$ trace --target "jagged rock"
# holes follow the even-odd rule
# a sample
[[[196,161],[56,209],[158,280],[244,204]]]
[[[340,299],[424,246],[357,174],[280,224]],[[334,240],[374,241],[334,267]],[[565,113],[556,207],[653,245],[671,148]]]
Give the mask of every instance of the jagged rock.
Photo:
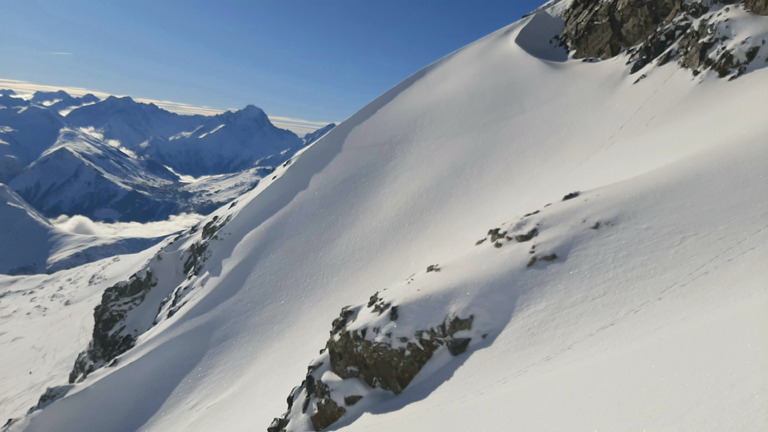
[[[65,396],[74,386],[72,385],[65,385],[52,387],[47,388],[43,394],[39,399],[37,404],[33,407],[28,410],[27,415],[35,411],[40,410],[46,407],[55,401]]]
[[[204,225],[201,235],[201,240],[196,242],[190,247],[188,256],[183,267],[184,273],[190,277],[199,275],[207,258],[206,253],[210,240],[214,238],[221,228],[231,219],[229,215],[225,220],[220,221],[218,216],[213,216],[211,220]],[[190,230],[191,234],[197,231],[196,225]]]
[[[395,348],[389,343],[367,340],[363,331],[350,331],[343,329],[332,333],[326,346],[330,359],[332,371],[342,378],[360,378],[372,387],[379,387],[397,394],[403,391],[439,347],[452,343],[454,334],[460,331],[471,329],[474,316],[465,319],[454,317],[448,318],[435,328],[418,331],[405,347]],[[465,342],[460,342],[454,345],[459,346]]]
[[[6,422],[2,427],[0,430],[0,431],[4,432],[8,430],[12,425],[18,421],[18,419],[16,418],[8,418]]]
[[[759,15],[768,16],[768,1],[764,0],[746,0],[744,3],[746,8],[751,12]]]
[[[753,61],[757,54],[755,49],[744,62],[736,56],[733,51],[727,50],[713,57],[712,49],[720,40],[715,39],[716,32],[715,25],[704,18],[694,26],[695,21],[717,6],[743,3],[746,10],[756,14],[768,15],[768,0],[748,0],[744,1],[724,0],[706,2],[682,0],[575,0],[562,16],[566,24],[558,39],[574,52],[575,58],[594,59],[607,59],[627,52],[632,73],[637,72],[655,60],[660,66],[676,58],[680,66],[690,69],[695,76],[707,68],[716,71],[720,77],[737,77],[746,72],[746,65]]]
[[[526,233],[514,236],[515,241],[519,242],[520,243],[529,241],[533,238],[538,235],[538,228],[534,228],[532,229]]]
[[[575,191],[565,195],[562,199],[562,201],[565,201],[576,198],[577,197],[581,194],[580,193],[579,191]]]
[[[440,272],[441,270],[441,269],[438,264],[434,264],[436,265],[429,265],[426,270],[427,273],[432,272]]]
[[[416,331],[409,337],[402,336],[394,338],[388,333],[383,335],[377,327],[364,327],[354,330],[348,327],[359,318],[364,306],[352,307],[347,306],[342,309],[338,318],[333,321],[332,328],[325,350],[321,352],[321,359],[309,366],[307,374],[300,386],[293,389],[287,398],[288,408],[282,417],[274,419],[268,428],[268,432],[278,432],[311,426],[316,431],[326,429],[347,413],[347,408],[356,404],[365,396],[358,394],[335,394],[333,389],[323,380],[327,376],[344,379],[360,379],[372,388],[380,388],[397,394],[403,391],[439,348],[443,347],[454,356],[466,352],[471,342],[470,337],[454,337],[458,333],[472,328],[473,316],[462,318],[455,316],[446,317],[440,324],[432,328]],[[371,313],[380,315],[385,305],[390,311],[390,319],[395,320],[400,313],[397,308],[384,300],[377,291],[365,306]],[[303,396],[301,407],[295,406],[295,400]]]
[[[390,320],[393,321],[397,321],[399,317],[399,313],[398,306],[392,306],[390,310]]]
[[[285,431],[285,428],[289,422],[288,419],[282,418],[274,418],[273,422],[270,425],[267,429],[267,432],[281,432]]]
[[[337,405],[333,399],[328,398],[324,398],[318,401],[316,412],[310,416],[311,422],[316,431],[321,431],[334,423],[346,413],[346,409]]]
[[[536,264],[539,260],[550,262],[555,260],[558,258],[557,254],[553,253],[551,254],[539,257],[535,256],[531,257],[527,265],[527,267],[531,267]]]
[[[79,354],[72,371],[69,376],[69,383],[84,379],[91,372],[107,363],[134,346],[137,335],[126,329],[122,323],[130,311],[142,303],[146,295],[157,283],[151,271],[146,271],[143,276],[139,274],[133,274],[128,282],[122,282],[106,289],[102,297],[102,302],[94,309],[94,328],[92,338],[86,350]]]
[[[363,399],[363,396],[359,395],[352,395],[344,397],[344,401],[345,405],[349,406],[353,406],[354,405],[358,402]]]
[[[607,59],[617,55],[624,49],[639,44],[661,23],[671,18],[678,11],[685,0],[613,0],[609,1],[599,0],[574,0],[571,6],[563,15],[566,25],[559,39],[571,49],[575,49],[575,57]]]
[[[490,240],[491,242],[495,242],[499,239],[501,239],[505,237],[508,231],[500,232],[500,228],[495,228],[488,231],[488,236],[490,236]]]

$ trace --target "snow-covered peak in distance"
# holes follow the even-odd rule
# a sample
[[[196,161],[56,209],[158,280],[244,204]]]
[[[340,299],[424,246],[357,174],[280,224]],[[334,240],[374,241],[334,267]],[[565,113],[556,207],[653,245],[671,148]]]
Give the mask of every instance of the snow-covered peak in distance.
[[[7,183],[48,217],[79,214],[101,220],[161,220],[178,211],[209,212],[251,187],[303,146],[304,142],[292,132],[275,127],[263,111],[252,104],[244,109],[210,116],[177,114],[163,109],[152,103],[141,103],[129,97],[110,96],[101,101],[89,94],[75,98],[62,91],[40,92],[19,99],[9,90],[0,100],[5,106],[0,111],[0,179]],[[50,172],[67,173],[70,177],[50,177]],[[53,155],[53,145],[59,151]]]
[[[335,123],[331,123],[313,132],[307,134],[302,138],[306,146],[321,138],[337,126]]]
[[[122,98],[111,96],[100,102],[73,110],[66,117],[69,124],[80,127],[90,126],[102,131],[106,139],[112,139],[120,141],[122,145],[132,150],[151,138],[168,138],[179,132],[192,128],[201,121],[202,116],[182,116],[162,109],[153,104],[140,103],[127,96]]]
[[[30,100],[33,103],[39,103],[52,102],[57,100],[61,100],[73,98],[69,94],[62,90],[51,92],[46,92],[40,91],[36,92]]]

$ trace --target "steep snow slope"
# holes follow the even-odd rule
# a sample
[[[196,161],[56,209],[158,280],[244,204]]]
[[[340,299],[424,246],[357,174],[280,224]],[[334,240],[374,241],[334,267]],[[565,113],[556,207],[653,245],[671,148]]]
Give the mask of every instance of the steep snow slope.
[[[768,130],[758,103],[768,97],[767,71],[760,68],[730,83],[706,72],[697,77],[673,64],[654,68],[636,85],[621,56],[598,64],[563,60],[557,49],[530,39],[544,37],[556,27],[545,15],[517,22],[418,72],[341,124],[233,205],[217,210],[208,223],[230,219],[205,245],[192,269],[182,265],[202,243],[204,233],[190,233],[155,257],[137,276],[151,272],[157,282],[130,320],[150,327],[112,367],[97,369],[60,399],[9,427],[14,431],[252,430],[266,427],[286,409],[284,396],[308,394],[307,374],[343,305],[364,305],[337,328],[350,331],[385,326],[396,337],[439,326],[451,317],[472,318],[471,327],[453,335],[469,339],[466,352],[451,356],[442,346],[399,396],[317,366],[331,397],[364,395],[331,429],[368,430],[765,430],[766,422],[768,332],[766,274],[768,219],[768,148],[762,143]],[[310,398],[310,410],[287,417],[290,430],[305,430],[322,401]],[[365,307],[376,291],[383,310],[398,305],[397,319]],[[50,386],[67,382],[64,374]]]
[[[5,185],[0,182],[0,236],[3,245],[0,251],[0,273],[26,273],[38,271],[45,268],[51,246],[52,236],[54,229],[46,219],[32,208],[20,197]]]
[[[55,112],[42,107],[33,105],[21,107],[17,109],[0,107],[0,140],[5,141],[6,145],[0,144],[0,156],[11,155],[19,159],[23,167],[37,158],[56,141],[59,131],[64,125],[64,119]]]
[[[93,326],[92,315],[93,308],[98,304],[105,288],[117,282],[128,273],[143,265],[156,248],[151,248],[139,254],[122,256],[113,254],[105,259],[51,275],[17,276],[0,275],[0,342],[4,348],[0,352],[0,362],[4,371],[0,376],[0,414],[5,418],[22,415],[38,402],[39,396],[57,381],[57,377],[68,374],[73,359],[82,345],[87,344]]]

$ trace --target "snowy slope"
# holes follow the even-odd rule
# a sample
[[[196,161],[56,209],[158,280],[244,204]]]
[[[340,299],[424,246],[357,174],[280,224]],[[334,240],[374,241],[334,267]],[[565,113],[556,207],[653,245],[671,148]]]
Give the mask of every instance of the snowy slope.
[[[597,63],[563,60],[558,49],[539,42],[557,28],[547,16],[534,15],[503,29],[427,67],[362,109],[233,204],[216,211],[202,227],[223,225],[217,232],[195,229],[164,249],[119,290],[142,278],[155,284],[127,314],[128,331],[138,331],[134,346],[109,367],[94,369],[62,398],[10,426],[10,430],[111,431],[253,430],[266,427],[286,410],[286,396],[310,394],[307,376],[319,371],[330,398],[341,404],[345,396],[364,396],[329,429],[380,431],[403,430],[763,430],[767,427],[768,369],[767,271],[768,195],[766,124],[759,104],[768,96],[767,69],[756,69],[729,83],[706,71],[696,76],[672,63],[645,70],[646,78],[635,84],[622,56]],[[347,304],[357,312],[334,326],[343,331],[371,330],[361,338],[394,347],[454,318],[471,319],[471,327],[451,334],[454,342],[469,338],[464,351],[451,356],[448,337],[400,395],[337,374],[314,360],[328,361],[332,323]],[[298,401],[286,424],[290,430],[306,430],[322,398],[317,396],[303,415]],[[66,385],[66,373],[47,385]]]
[[[169,234],[187,228],[183,224],[176,227],[171,226],[162,232],[153,232],[110,235],[85,234],[71,232],[56,226],[38,212],[7,186],[0,183],[0,251],[0,274],[15,274],[50,273],[82,265],[87,263],[122,254],[134,253],[148,248],[159,242]]]
[[[0,376],[0,412],[5,418],[22,415],[38,402],[38,397],[62,375],[66,375],[81,345],[87,344],[93,325],[92,310],[99,302],[104,289],[144,264],[155,249],[148,249],[141,254],[122,256],[114,254],[102,260],[50,275],[16,276],[0,275],[0,341],[4,348],[0,353],[0,363],[3,367],[3,372]]]
[[[4,184],[0,183],[0,237],[3,245],[0,251],[0,273],[27,273],[39,271],[45,268],[51,245],[54,228],[49,221],[32,208],[20,197]]]

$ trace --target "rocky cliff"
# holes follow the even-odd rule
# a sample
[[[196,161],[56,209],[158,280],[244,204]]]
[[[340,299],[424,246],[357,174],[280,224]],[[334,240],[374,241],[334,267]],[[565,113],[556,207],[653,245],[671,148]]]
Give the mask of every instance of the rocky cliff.
[[[768,52],[763,48],[766,41],[765,26],[753,26],[745,32],[743,27],[749,27],[750,16],[768,15],[768,0],[733,1],[729,0],[709,1],[675,0],[574,0],[561,14],[566,26],[558,39],[572,51],[575,58],[588,59],[607,59],[626,53],[632,74],[640,71],[653,62],[662,65],[674,60],[681,66],[689,69],[696,75],[707,70],[713,70],[721,77],[737,77],[747,72],[750,67],[762,67]],[[734,39],[735,27],[741,27],[738,40]]]

